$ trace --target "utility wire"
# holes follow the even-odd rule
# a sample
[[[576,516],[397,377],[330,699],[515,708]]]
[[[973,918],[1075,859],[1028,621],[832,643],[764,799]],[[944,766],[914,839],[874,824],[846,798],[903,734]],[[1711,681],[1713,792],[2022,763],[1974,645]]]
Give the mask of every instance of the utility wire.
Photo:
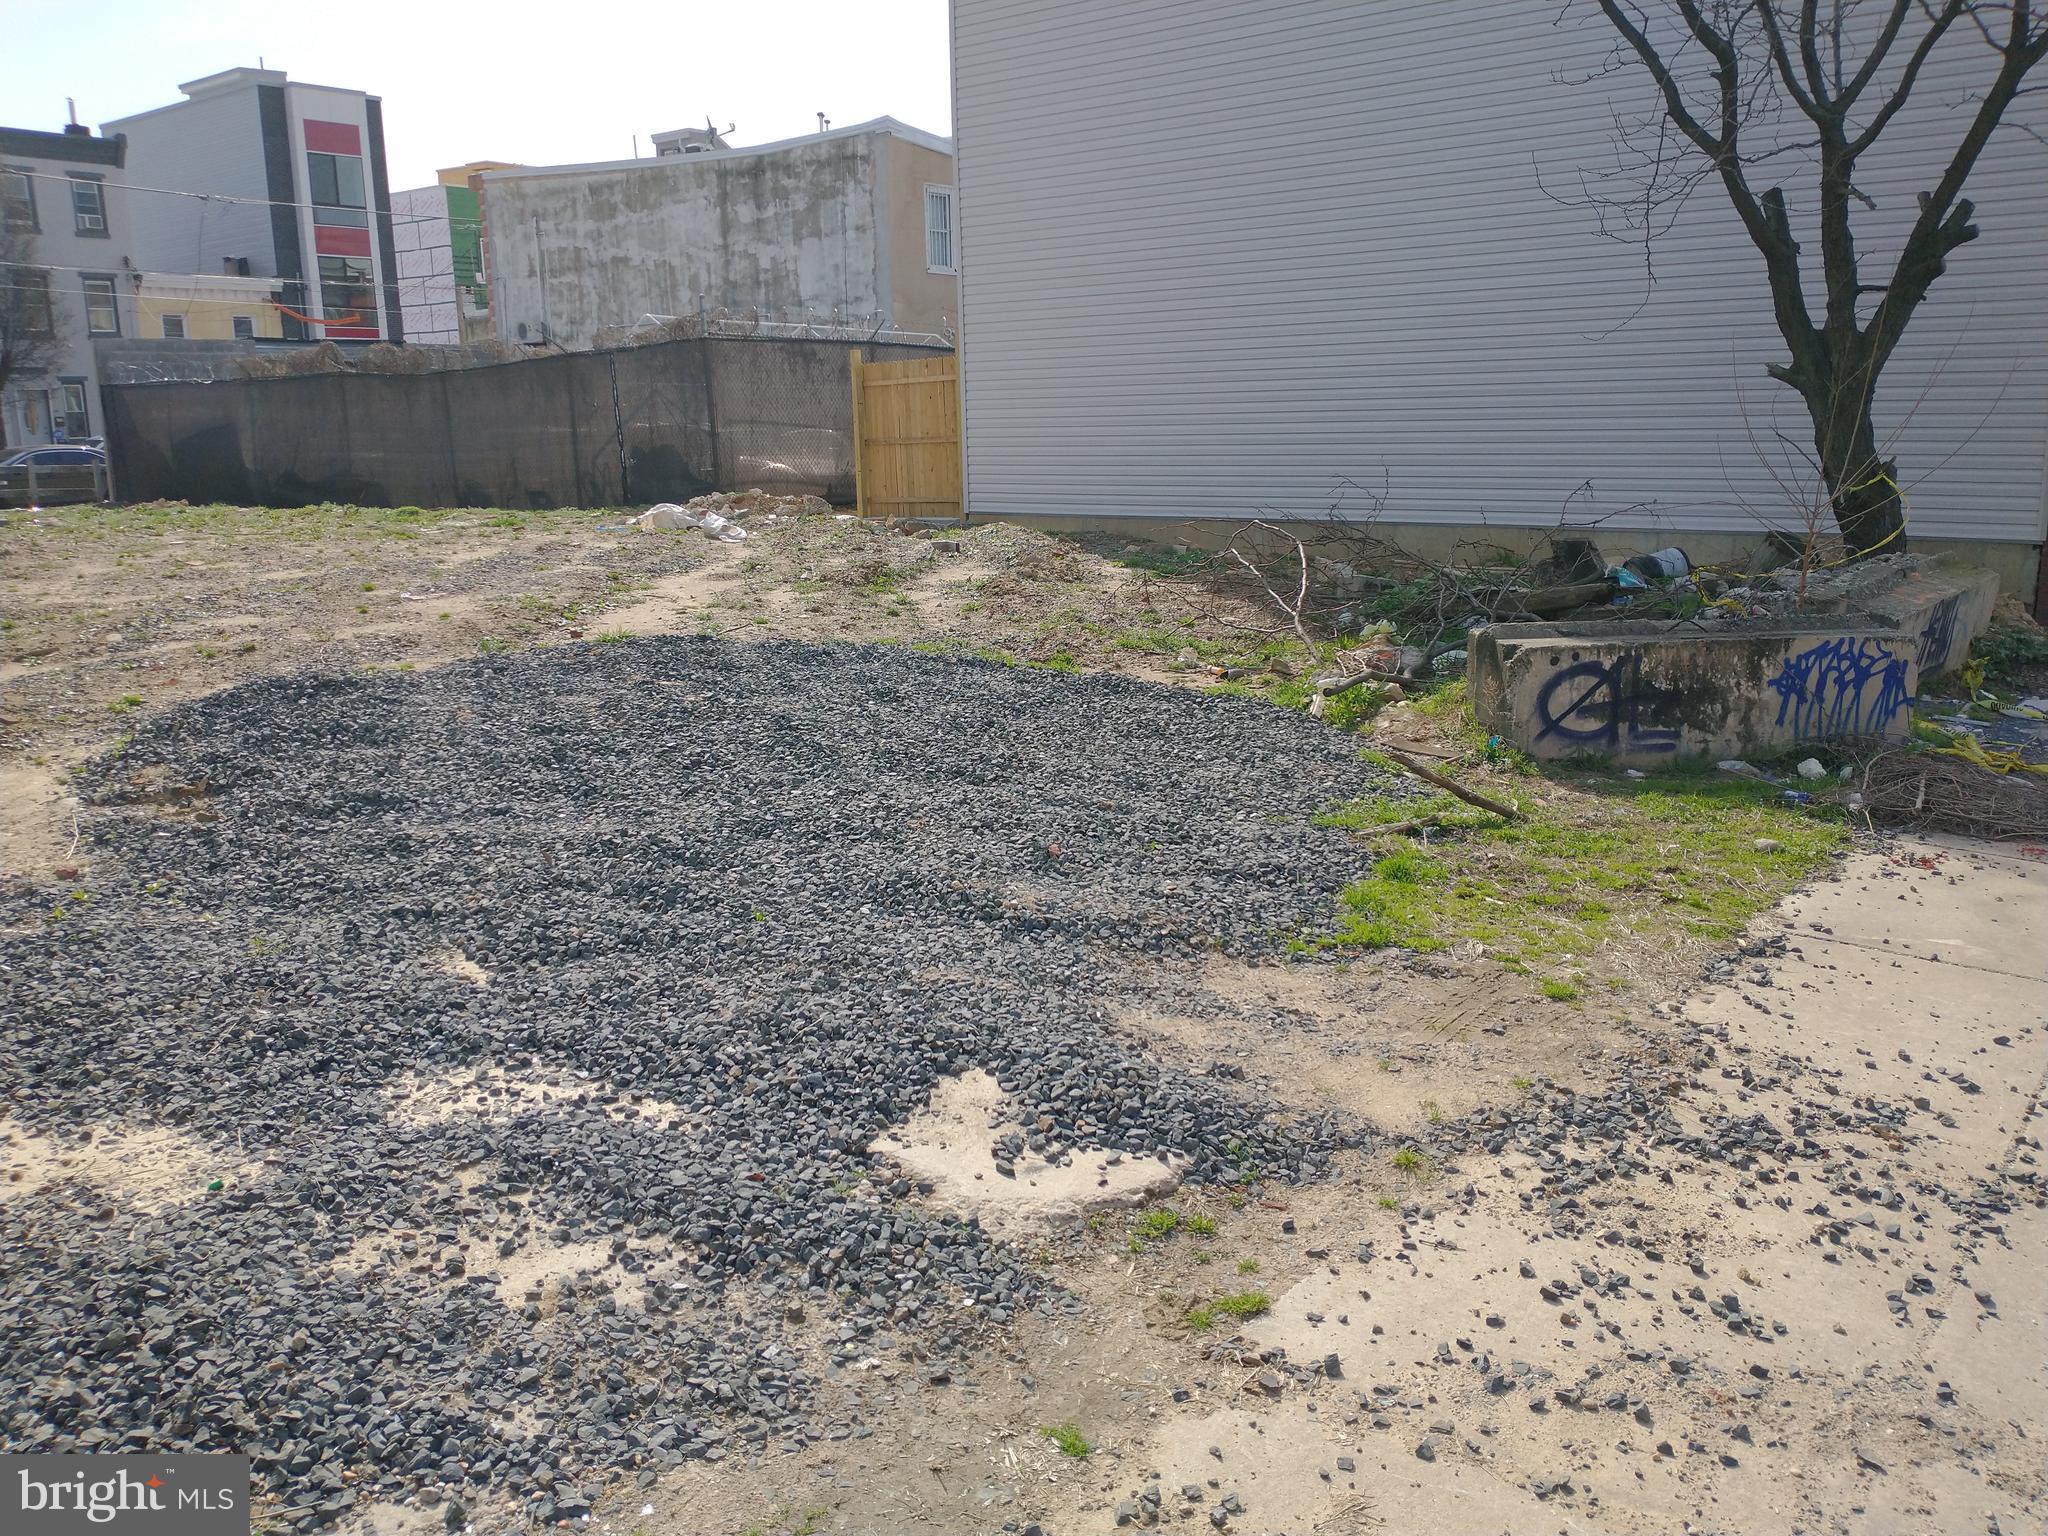
[[[149,186],[122,182],[97,181],[90,184],[105,188],[184,197],[202,201],[268,207],[288,207],[296,210],[338,207],[342,205],[321,205],[306,201],[280,200]],[[422,215],[400,214],[387,207],[380,209],[367,208],[355,210],[391,218],[393,222],[411,224],[445,222],[452,225],[483,227],[486,221],[480,217],[474,219],[450,215]],[[0,169],[32,179],[72,184],[75,178],[63,173],[36,171],[6,165]]]

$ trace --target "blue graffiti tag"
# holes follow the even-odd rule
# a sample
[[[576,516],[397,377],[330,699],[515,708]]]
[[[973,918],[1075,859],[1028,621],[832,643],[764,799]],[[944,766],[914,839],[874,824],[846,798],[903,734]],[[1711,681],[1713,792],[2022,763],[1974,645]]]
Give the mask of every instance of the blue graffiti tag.
[[[1882,734],[1910,702],[1906,689],[1907,663],[1881,641],[1843,637],[1825,641],[1788,658],[1769,686],[1781,696],[1777,724],[1790,727],[1804,738]],[[1877,685],[1873,695],[1866,698],[1874,681]]]
[[[1669,719],[1678,696],[1675,690],[1642,680],[1641,655],[1630,651],[1610,661],[1586,660],[1551,675],[1538,696],[1539,740],[1554,736],[1586,747],[1613,750],[1624,745],[1634,751],[1675,752],[1679,731],[1657,722]]]
[[[1936,604],[1918,638],[1916,661],[1922,675],[1939,670],[1946,664],[1955,638],[1961,594],[1957,593],[1943,599]]]

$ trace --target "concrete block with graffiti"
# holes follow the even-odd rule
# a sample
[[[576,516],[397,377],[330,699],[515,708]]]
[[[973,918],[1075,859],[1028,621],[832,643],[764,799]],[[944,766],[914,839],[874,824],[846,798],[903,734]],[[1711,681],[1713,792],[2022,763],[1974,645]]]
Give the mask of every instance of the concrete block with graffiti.
[[[1993,572],[1957,561],[1935,559],[1904,575],[1892,589],[1866,598],[1862,605],[1871,615],[1888,620],[1914,638],[1920,678],[1925,681],[1954,670],[1965,663],[1972,641],[1988,627],[1999,592],[1998,578]]]
[[[1475,713],[1493,732],[1540,759],[1595,755],[1624,765],[1651,766],[1684,757],[1765,756],[1806,744],[1900,742],[1908,732],[1919,675],[1920,637],[1891,623],[1836,619],[1793,621],[1718,633],[1665,623],[1578,625],[1495,625],[1472,633],[1468,670]]]

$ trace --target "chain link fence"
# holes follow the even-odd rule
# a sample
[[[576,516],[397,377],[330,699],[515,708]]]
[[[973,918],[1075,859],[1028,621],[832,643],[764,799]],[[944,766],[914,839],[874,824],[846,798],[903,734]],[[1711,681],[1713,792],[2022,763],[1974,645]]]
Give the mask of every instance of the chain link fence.
[[[854,450],[848,358],[884,361],[951,350],[903,343],[710,336],[447,371],[406,374],[347,372],[284,378],[108,385],[101,390],[116,493],[126,499],[294,506],[330,501],[373,506],[624,506],[685,499],[708,491],[754,489],[848,503],[854,497]]]

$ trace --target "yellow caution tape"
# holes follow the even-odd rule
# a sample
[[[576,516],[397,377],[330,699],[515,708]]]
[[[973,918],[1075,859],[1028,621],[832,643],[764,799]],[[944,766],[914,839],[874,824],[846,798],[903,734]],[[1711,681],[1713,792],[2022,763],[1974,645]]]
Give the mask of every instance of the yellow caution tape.
[[[1930,749],[1934,754],[1954,756],[1998,774],[2016,771],[2048,776],[2048,765],[2026,762],[2016,750],[1987,750],[1979,739],[1965,731],[1954,736],[1951,744]]]

